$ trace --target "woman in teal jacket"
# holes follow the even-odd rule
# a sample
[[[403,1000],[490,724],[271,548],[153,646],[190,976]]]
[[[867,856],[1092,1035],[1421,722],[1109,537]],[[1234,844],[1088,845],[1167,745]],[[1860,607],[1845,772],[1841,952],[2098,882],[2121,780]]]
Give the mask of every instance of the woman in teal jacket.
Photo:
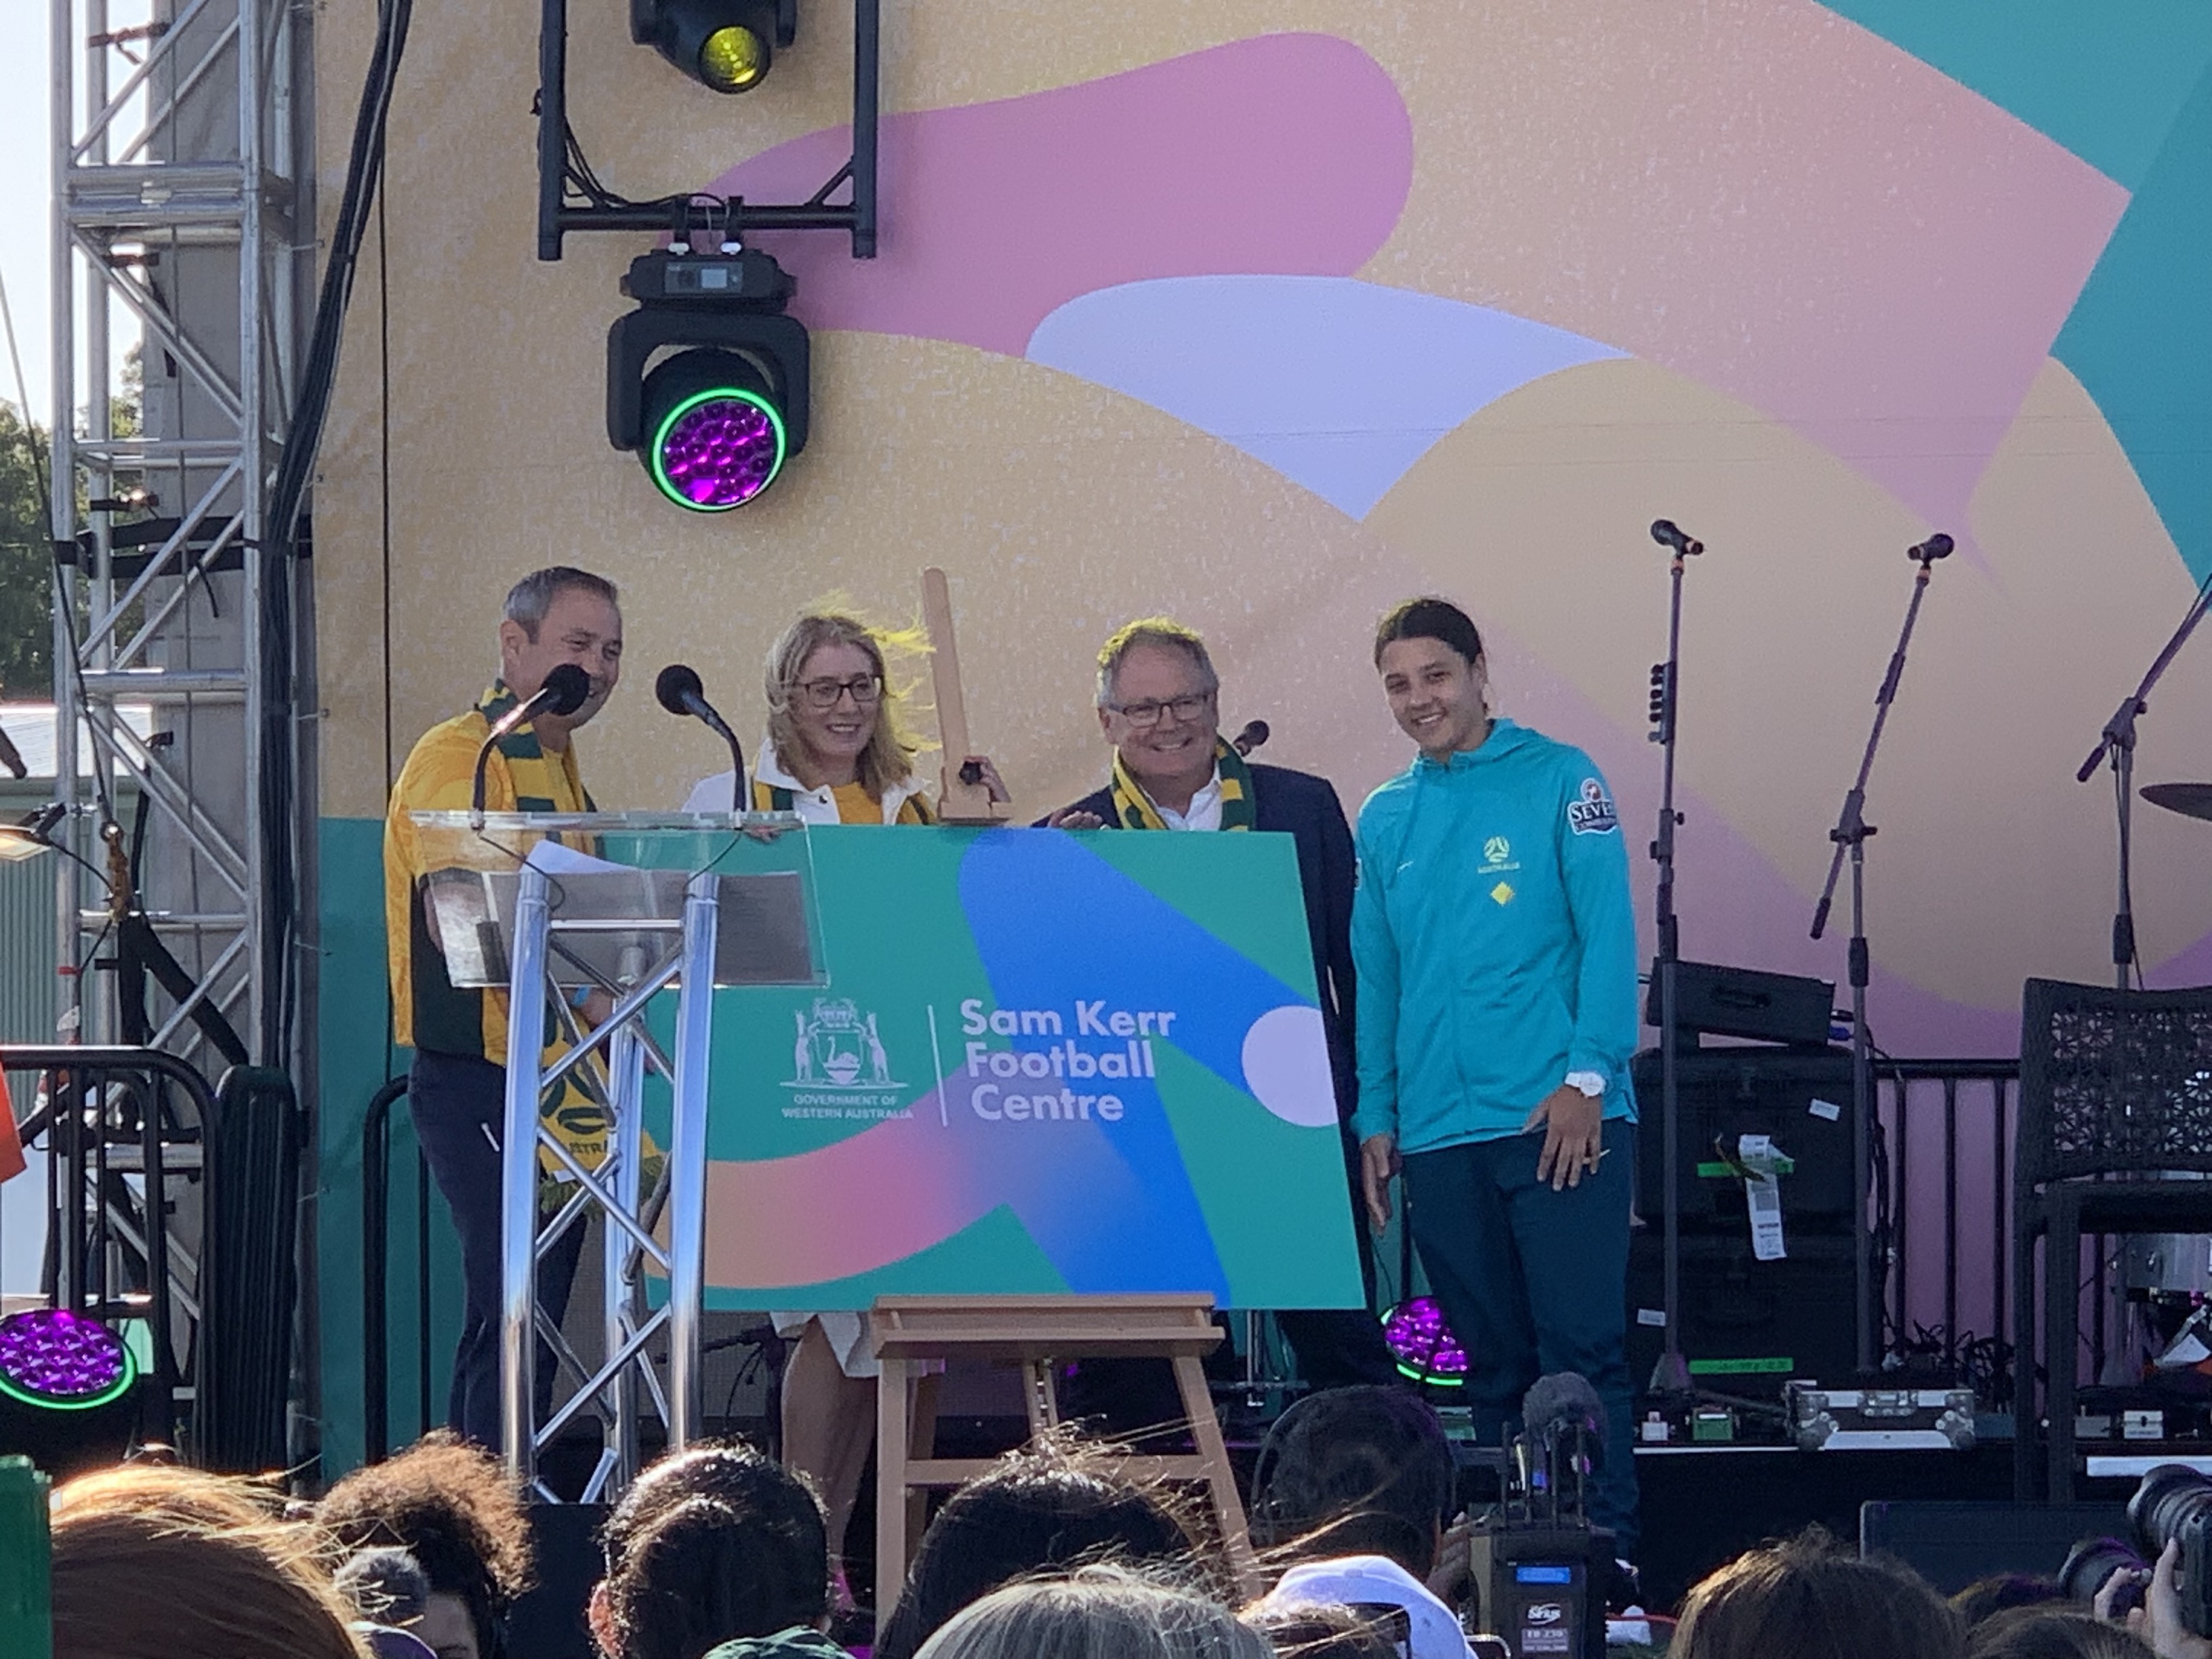
[[[1375,657],[1394,718],[1420,750],[1411,768],[1373,793],[1360,812],[1352,947],[1359,996],[1358,1112],[1365,1200],[1377,1231],[1389,1220],[1388,1180],[1403,1170],[1412,1233],[1444,1316],[1468,1353],[1468,1395],[1480,1433],[1492,1439],[1540,1374],[1571,1370],[1587,1376],[1607,1405],[1609,1434],[1592,1508],[1632,1559],[1637,1535],[1632,1389],[1625,1354],[1626,1274],[1636,1112],[1628,1070],[1638,1033],[1637,942],[1623,836],[1606,781],[1582,751],[1490,714],[1481,639],[1468,615],[1445,600],[1420,598],[1396,608],[1377,627]]]

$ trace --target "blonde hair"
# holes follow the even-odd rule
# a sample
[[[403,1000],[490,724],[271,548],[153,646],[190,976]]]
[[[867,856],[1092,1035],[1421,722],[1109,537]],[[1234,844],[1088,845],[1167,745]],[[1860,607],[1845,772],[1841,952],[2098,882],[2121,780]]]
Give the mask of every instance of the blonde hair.
[[[55,1659],[367,1659],[349,1626],[349,1612],[332,1589],[321,1556],[326,1541],[318,1528],[269,1516],[264,1487],[188,1471],[128,1468],[64,1486],[52,1504],[52,1601]]]
[[[996,1590],[954,1615],[922,1645],[916,1659],[1274,1659],[1268,1640],[1210,1596],[1161,1577],[1111,1565],[1084,1566],[1061,1577],[1026,1581]]]
[[[1182,652],[1190,659],[1206,683],[1204,689],[1209,692],[1218,690],[1219,679],[1203,639],[1197,631],[1167,617],[1148,617],[1127,622],[1112,634],[1098,652],[1097,701],[1101,707],[1108,707],[1114,694],[1115,682],[1124,659],[1136,647],[1146,645]]]
[[[913,775],[915,757],[928,745],[908,728],[905,718],[913,703],[913,687],[894,681],[892,665],[927,653],[927,636],[917,628],[897,629],[872,624],[842,611],[824,608],[804,613],[786,628],[769,652],[764,675],[769,734],[779,755],[787,757],[804,745],[791,719],[790,700],[811,656],[824,646],[842,644],[856,647],[868,656],[882,687],[871,740],[858,761],[859,782],[877,800]]]

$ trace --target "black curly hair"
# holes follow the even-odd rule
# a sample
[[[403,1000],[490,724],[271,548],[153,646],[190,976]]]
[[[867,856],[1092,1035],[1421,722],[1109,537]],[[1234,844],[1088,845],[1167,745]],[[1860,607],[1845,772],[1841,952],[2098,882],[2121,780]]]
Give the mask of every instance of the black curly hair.
[[[364,1467],[339,1480],[315,1508],[316,1519],[346,1552],[397,1547],[414,1557],[435,1593],[454,1595],[466,1606],[483,1659],[504,1653],[507,1615],[531,1582],[532,1559],[530,1524],[520,1491],[489,1451],[441,1429],[383,1462]]]
[[[784,1467],[742,1443],[706,1443],[665,1458],[642,1473],[602,1528],[607,1608],[620,1659],[696,1659],[725,1640],[768,1635],[822,1620],[828,1609],[829,1552],[823,1509],[811,1489]]]
[[[1131,1565],[1190,1565],[1194,1538],[1161,1490],[1133,1480],[1118,1468],[1119,1457],[1103,1448],[1084,1447],[1066,1439],[1045,1439],[1006,1457],[997,1468],[963,1486],[948,1499],[923,1536],[904,1588],[874,1649],[875,1659],[908,1659],[953,1615],[1007,1583],[1034,1573],[1108,1559]]]

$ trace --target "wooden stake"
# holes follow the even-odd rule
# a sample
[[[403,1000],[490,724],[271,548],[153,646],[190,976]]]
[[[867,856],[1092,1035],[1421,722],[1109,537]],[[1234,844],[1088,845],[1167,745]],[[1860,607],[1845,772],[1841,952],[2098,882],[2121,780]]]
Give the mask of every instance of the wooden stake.
[[[924,623],[932,645],[932,672],[944,762],[937,804],[939,819],[947,824],[997,824],[1008,820],[1010,804],[992,799],[985,784],[963,782],[959,773],[962,764],[973,750],[970,745],[947,580],[941,568],[932,567],[922,570]]]

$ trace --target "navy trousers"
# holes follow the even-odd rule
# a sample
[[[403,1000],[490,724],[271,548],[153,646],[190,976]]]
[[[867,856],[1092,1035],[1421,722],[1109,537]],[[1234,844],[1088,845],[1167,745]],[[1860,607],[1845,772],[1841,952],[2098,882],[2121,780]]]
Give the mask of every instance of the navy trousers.
[[[506,1069],[478,1058],[419,1050],[410,1072],[409,1102],[419,1142],[459,1236],[465,1285],[464,1322],[454,1359],[447,1422],[455,1431],[493,1450],[501,1446],[501,1207],[502,1162],[500,1149],[505,1112]],[[574,1225],[538,1261],[538,1303],[557,1325],[566,1308],[586,1234],[581,1224]],[[535,1359],[536,1411],[541,1420],[549,1412],[555,1376],[553,1351],[540,1339]]]
[[[1404,1174],[1407,1220],[1434,1294],[1470,1361],[1466,1392],[1477,1434],[1493,1446],[1504,1426],[1517,1425],[1522,1397],[1540,1375],[1573,1370],[1588,1378],[1606,1406],[1608,1437],[1591,1497],[1592,1520],[1616,1533],[1619,1555],[1633,1561],[1638,1533],[1632,1386],[1625,1352],[1628,1232],[1635,1159],[1633,1124],[1616,1120],[1603,1124],[1601,1167],[1576,1187],[1555,1192],[1535,1179],[1543,1134],[1535,1133],[1406,1155]]]

